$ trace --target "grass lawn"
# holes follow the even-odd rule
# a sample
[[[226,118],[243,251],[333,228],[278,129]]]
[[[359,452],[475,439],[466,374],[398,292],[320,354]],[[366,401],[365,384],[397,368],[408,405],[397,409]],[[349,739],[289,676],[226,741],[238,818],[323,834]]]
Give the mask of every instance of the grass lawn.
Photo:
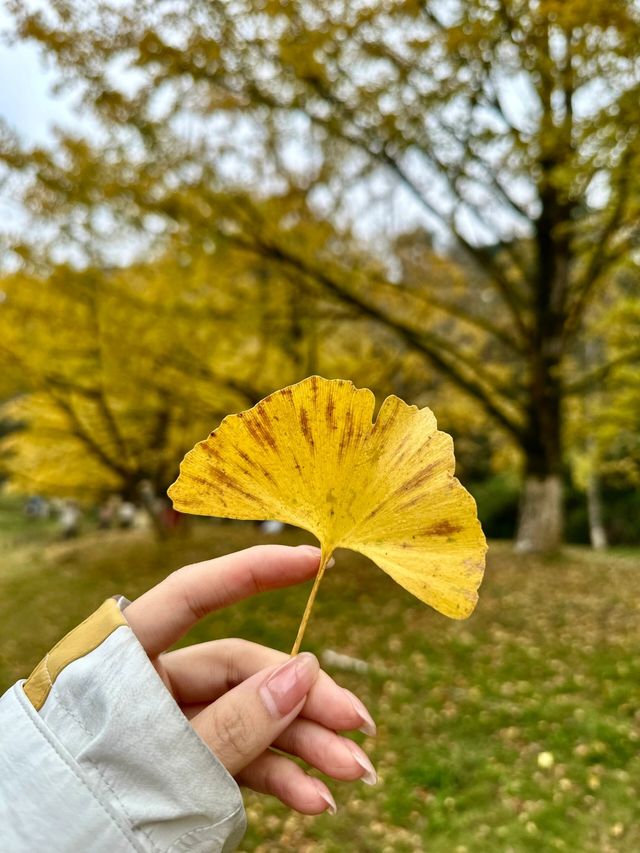
[[[320,655],[329,649],[367,660],[371,669],[365,676],[328,668],[336,678],[363,698],[378,721],[379,737],[363,741],[382,777],[378,786],[330,783],[339,807],[338,815],[307,818],[291,814],[274,800],[246,795],[250,826],[242,851],[314,853],[427,851],[434,853],[513,851],[640,851],[640,552],[600,555],[574,547],[556,559],[515,558],[506,544],[496,543],[490,550],[487,574],[476,613],[467,622],[451,622],[417,602],[367,561],[349,552],[338,553],[337,565],[324,580],[303,647]],[[266,540],[250,526],[202,524],[187,539],[155,544],[145,533],[90,534],[71,544],[0,540],[0,687],[26,674],[55,640],[116,591],[133,597],[179,565]],[[267,594],[203,621],[186,642],[236,635],[289,650],[310,586]],[[309,540],[293,531],[272,539],[291,544]]]

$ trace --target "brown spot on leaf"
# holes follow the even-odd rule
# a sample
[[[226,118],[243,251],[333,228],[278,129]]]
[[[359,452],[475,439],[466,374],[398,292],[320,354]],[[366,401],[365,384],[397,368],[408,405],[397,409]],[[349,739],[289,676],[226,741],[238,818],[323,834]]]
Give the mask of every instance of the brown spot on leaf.
[[[463,529],[461,526],[454,524],[450,521],[445,519],[436,523],[424,531],[425,535],[444,536],[449,536],[459,532]]]
[[[408,450],[410,450],[410,446],[409,444],[411,436],[407,433],[402,438],[397,445],[396,450],[392,459],[392,463],[394,464],[402,460],[406,455]]]
[[[438,466],[439,462],[433,462],[427,466],[401,485],[397,490],[397,492],[402,492],[411,491],[421,486],[430,477],[434,470]]]
[[[354,420],[352,412],[350,410],[345,413],[344,427],[340,438],[339,451],[339,457],[341,461],[346,454],[347,450],[351,443],[353,436],[355,427],[354,424]]]
[[[270,481],[270,482],[275,483],[275,479],[269,470],[263,466],[257,465],[257,469],[262,473],[264,477]]]
[[[314,445],[314,440],[310,425],[307,411],[304,408],[300,410],[299,416],[301,428],[304,436],[306,440],[312,448]]]
[[[335,401],[331,395],[328,399],[326,407],[326,418],[328,423],[332,429],[337,429],[337,425],[335,417]]]
[[[383,503],[375,507],[365,516],[361,519],[361,523],[364,523],[368,521],[372,518],[376,516],[384,507],[384,501]]]
[[[217,481],[223,484],[228,488],[234,490],[251,500],[255,500],[254,496],[246,491],[232,478],[224,471],[217,469],[211,471],[211,478],[205,478],[193,473],[189,473],[189,477],[192,481],[205,486],[210,491],[213,482]],[[225,505],[227,504],[222,494],[218,491],[217,498]]]
[[[210,487],[211,484],[209,479],[196,474],[190,471],[188,472],[184,471],[185,477],[186,477],[196,483]]]
[[[265,431],[264,436],[266,443],[270,446],[272,450],[277,451],[277,443],[273,434],[270,432]]]
[[[411,443],[412,435],[407,432],[400,441],[397,446],[396,452],[391,461],[392,465],[403,463],[406,464],[409,460],[418,455],[422,457],[425,452],[435,433],[429,436],[425,442],[417,447]]]
[[[254,440],[263,448],[265,444],[264,439],[259,429],[257,424],[252,421],[248,421],[246,424],[247,429]]]
[[[261,404],[255,408],[255,410],[257,417],[267,430],[273,429],[272,428],[271,420],[268,411],[268,409]]]
[[[273,433],[269,431],[259,419],[246,420],[246,425],[247,429],[256,442],[263,448],[267,445],[274,451],[278,448]]]
[[[213,446],[208,442],[202,442],[201,445],[206,454],[216,459],[222,459],[221,455],[217,448]]]
[[[424,495],[418,494],[413,497],[408,501],[397,506],[397,511],[403,511],[408,509],[414,506],[420,502],[424,499]]]
[[[218,470],[212,473],[219,482],[223,484],[227,488],[234,490],[243,496],[250,499],[254,499],[254,496],[245,490],[239,483],[223,470]]]

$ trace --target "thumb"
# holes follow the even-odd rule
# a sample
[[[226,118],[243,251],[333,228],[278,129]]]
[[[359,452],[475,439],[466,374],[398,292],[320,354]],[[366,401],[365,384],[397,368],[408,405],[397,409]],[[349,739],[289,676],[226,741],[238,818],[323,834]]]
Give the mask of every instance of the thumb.
[[[305,652],[294,657],[278,667],[270,667],[257,673],[226,693],[191,719],[192,726],[231,774],[235,775],[266,750],[302,709],[308,693],[318,677],[319,664],[315,656]]]

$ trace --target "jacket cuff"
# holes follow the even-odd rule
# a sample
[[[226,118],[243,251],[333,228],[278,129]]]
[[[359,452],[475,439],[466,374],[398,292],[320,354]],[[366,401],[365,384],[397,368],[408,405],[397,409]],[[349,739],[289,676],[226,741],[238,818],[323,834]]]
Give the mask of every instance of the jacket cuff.
[[[38,692],[40,719],[73,758],[97,794],[126,822],[142,849],[159,853],[209,853],[234,850],[243,836],[246,824],[241,794],[235,781],[187,721],[120,612],[117,602],[111,599],[55,647],[36,672],[25,684],[25,692],[36,708],[33,685],[48,682],[45,692]],[[90,650],[83,652],[82,636],[89,639]]]

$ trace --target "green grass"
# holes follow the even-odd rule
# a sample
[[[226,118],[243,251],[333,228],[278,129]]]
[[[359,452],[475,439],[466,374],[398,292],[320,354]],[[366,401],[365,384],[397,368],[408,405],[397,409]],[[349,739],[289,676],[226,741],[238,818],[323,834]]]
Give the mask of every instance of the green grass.
[[[9,551],[29,543],[45,543],[51,540],[56,527],[56,522],[54,518],[33,520],[27,517],[23,511],[25,500],[21,497],[6,494],[0,490],[0,554],[3,558]]]
[[[330,783],[339,806],[338,815],[309,818],[293,815],[275,801],[248,794],[246,800],[251,825],[241,850],[340,853],[344,851],[467,853],[502,851],[640,851],[640,553],[631,551],[602,556],[574,547],[555,559],[515,558],[507,544],[496,544],[490,550],[487,574],[476,613],[466,622],[449,621],[416,601],[365,560],[349,552],[339,553],[336,567],[325,577],[305,640],[305,648],[320,655],[327,648],[369,661],[368,675],[330,670],[340,683],[355,691],[370,706],[380,730],[375,742],[359,736],[382,776],[378,786]],[[115,591],[133,597],[179,565],[265,540],[249,525],[199,525],[188,538],[155,544],[143,533],[92,534],[74,543],[25,544],[5,550],[0,572],[0,679],[3,687],[25,674],[57,639]],[[188,643],[233,634],[287,650],[291,645],[309,588],[305,587],[266,594],[204,621],[189,635]],[[277,540],[294,544],[304,540],[303,533],[287,532]],[[540,753],[552,753],[552,766],[539,766]]]

